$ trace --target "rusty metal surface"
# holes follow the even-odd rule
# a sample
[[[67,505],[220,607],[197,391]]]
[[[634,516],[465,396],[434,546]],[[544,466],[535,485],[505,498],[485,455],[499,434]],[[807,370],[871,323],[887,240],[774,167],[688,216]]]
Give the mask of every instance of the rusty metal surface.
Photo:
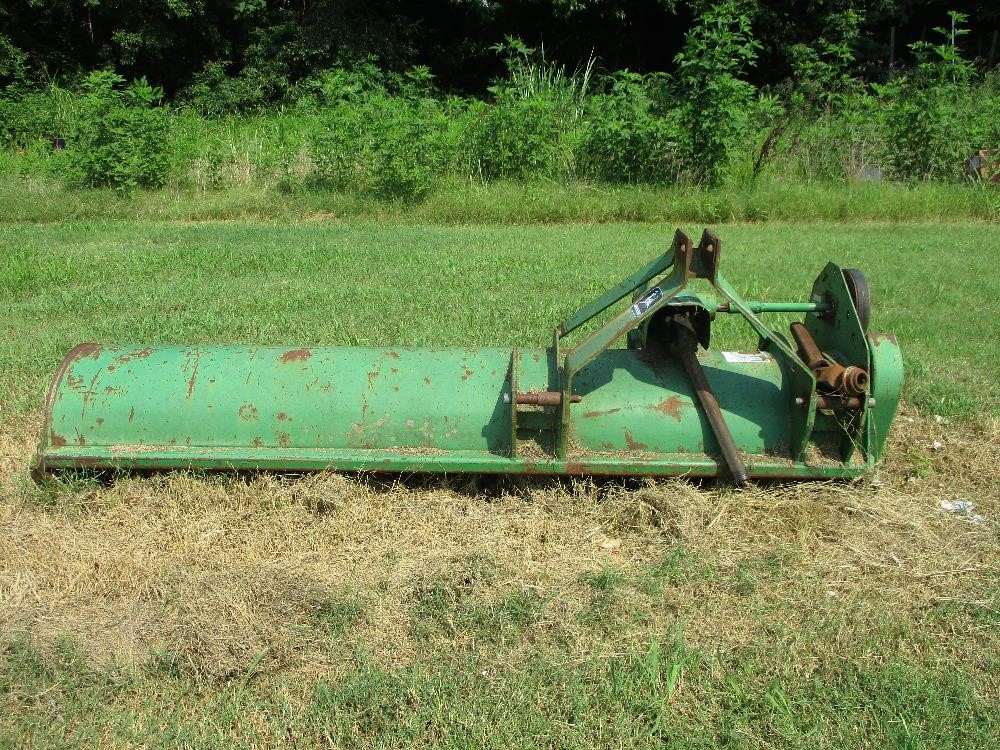
[[[517,392],[515,398],[516,404],[523,405],[556,406],[562,404],[562,393],[558,391],[535,391],[533,392]],[[577,394],[573,394],[569,400],[573,403],[579,403],[581,400],[581,396]]]
[[[869,383],[868,373],[862,368],[854,366],[843,366],[827,357],[820,351],[808,329],[802,323],[792,323],[789,328],[798,345],[801,358],[813,372],[816,378],[818,390],[831,394],[839,394],[855,397],[862,397],[867,391]]]

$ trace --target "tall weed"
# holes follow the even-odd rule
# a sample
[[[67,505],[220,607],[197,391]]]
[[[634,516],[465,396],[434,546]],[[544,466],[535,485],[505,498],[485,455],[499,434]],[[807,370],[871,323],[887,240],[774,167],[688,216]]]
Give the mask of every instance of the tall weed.
[[[166,180],[169,166],[168,143],[170,119],[164,109],[157,105],[163,94],[162,90],[152,87],[143,78],[126,87],[123,77],[108,71],[99,71],[88,75],[83,84],[84,92],[73,114],[67,137],[68,175],[73,182],[92,187],[108,186],[117,188],[160,187]]]

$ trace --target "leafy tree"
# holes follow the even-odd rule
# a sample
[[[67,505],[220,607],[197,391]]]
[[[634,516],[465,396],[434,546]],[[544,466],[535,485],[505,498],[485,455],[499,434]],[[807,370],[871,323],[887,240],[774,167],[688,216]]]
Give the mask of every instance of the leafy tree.
[[[678,89],[684,104],[684,120],[689,127],[691,153],[695,167],[711,185],[720,182],[727,169],[731,150],[744,125],[750,105],[756,93],[755,88],[742,77],[756,60],[760,45],[752,36],[751,21],[752,3],[748,0],[726,0],[720,3],[705,3],[687,36],[683,50],[676,56]]]
[[[891,157],[896,175],[906,179],[927,179],[954,176],[960,173],[964,159],[981,145],[976,143],[974,134],[977,123],[962,106],[962,98],[975,74],[975,68],[962,54],[959,46],[951,40],[966,35],[967,16],[954,11],[948,14],[953,27],[934,27],[939,41],[921,41],[911,44],[910,49],[919,63],[914,69],[883,86],[874,87],[889,107],[886,120],[893,147]]]
[[[70,178],[85,186],[108,186],[123,189],[161,186],[165,181],[169,166],[169,125],[165,112],[158,105],[163,95],[162,89],[151,86],[144,77],[126,86],[124,77],[110,71],[98,71],[87,76],[82,85],[84,95],[67,138]]]

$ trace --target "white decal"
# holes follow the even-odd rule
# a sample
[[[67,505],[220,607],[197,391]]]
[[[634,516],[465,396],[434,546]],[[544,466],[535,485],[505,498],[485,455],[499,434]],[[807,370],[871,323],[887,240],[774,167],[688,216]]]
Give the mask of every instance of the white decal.
[[[773,360],[772,356],[768,354],[759,352],[755,353],[738,352],[730,351],[723,351],[722,353],[726,361],[732,363],[753,363],[762,364],[767,363]]]

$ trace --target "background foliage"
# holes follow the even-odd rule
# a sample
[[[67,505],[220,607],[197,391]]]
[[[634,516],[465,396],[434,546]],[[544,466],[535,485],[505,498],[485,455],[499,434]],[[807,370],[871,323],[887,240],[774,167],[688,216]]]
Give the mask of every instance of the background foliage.
[[[816,0],[807,19],[779,2],[728,0],[724,2],[457,3],[454,34],[438,33],[447,16],[432,2],[412,16],[395,3],[318,2],[292,6],[255,0],[150,0],[135,4],[66,0],[56,3],[22,2],[21,15],[0,8],[0,147],[6,151],[0,170],[57,177],[70,185],[131,189],[172,185],[208,189],[254,183],[287,191],[332,189],[385,200],[421,200],[439,180],[735,185],[757,182],[963,181],[965,159],[979,149],[1000,147],[997,54],[982,31],[997,19],[991,6],[966,3],[977,16],[924,4]],[[542,11],[568,28],[592,30],[593,50],[567,64],[565,39],[552,47],[509,34],[487,46],[491,34]],[[643,33],[637,30],[630,53],[615,46],[622,28],[646,16],[683,22],[670,60],[643,50]],[[901,41],[917,22],[937,23],[887,59],[874,26],[897,22]],[[73,21],[54,29],[56,10]]]

